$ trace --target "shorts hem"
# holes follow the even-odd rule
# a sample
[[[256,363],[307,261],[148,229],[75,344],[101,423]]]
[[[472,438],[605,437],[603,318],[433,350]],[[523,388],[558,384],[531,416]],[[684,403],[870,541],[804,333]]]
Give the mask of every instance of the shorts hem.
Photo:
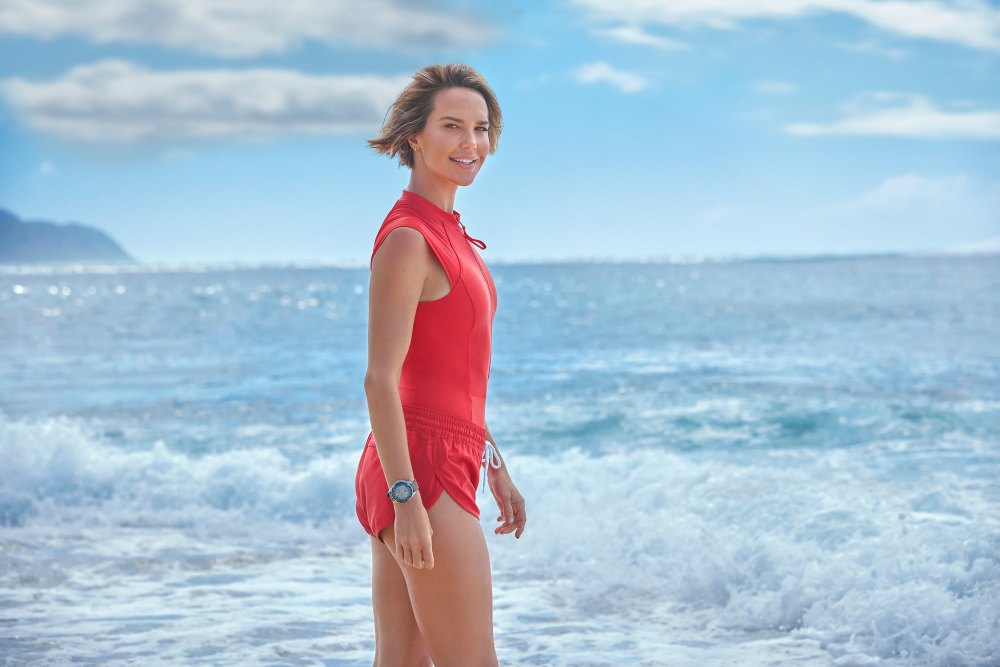
[[[441,480],[435,476],[438,483],[438,490],[434,499],[424,502],[424,498],[421,494],[421,501],[424,505],[425,510],[429,511],[440,499],[443,493],[447,492],[454,502],[465,511],[471,515],[478,521],[481,515],[478,504],[475,504],[476,511],[471,511],[461,500],[456,494],[448,490]],[[393,525],[395,516],[393,515],[392,520],[380,522],[383,525],[378,525],[373,528],[374,533],[369,531],[366,522],[360,522],[365,532],[381,542],[379,533],[386,528]],[[417,492],[423,494],[422,490]]]

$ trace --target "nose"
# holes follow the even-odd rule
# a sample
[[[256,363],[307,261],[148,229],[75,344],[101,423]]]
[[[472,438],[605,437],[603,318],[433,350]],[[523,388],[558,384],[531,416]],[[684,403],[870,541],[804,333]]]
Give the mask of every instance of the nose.
[[[475,134],[476,130],[473,128],[469,130],[462,133],[462,140],[461,145],[464,147],[476,147],[477,144]]]

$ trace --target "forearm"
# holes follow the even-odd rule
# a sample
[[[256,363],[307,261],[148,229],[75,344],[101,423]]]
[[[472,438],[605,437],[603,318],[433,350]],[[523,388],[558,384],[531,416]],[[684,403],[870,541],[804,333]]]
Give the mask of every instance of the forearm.
[[[398,480],[414,480],[412,465],[410,460],[406,429],[397,383],[390,378],[366,379],[365,389],[373,436],[378,454],[388,487]]]

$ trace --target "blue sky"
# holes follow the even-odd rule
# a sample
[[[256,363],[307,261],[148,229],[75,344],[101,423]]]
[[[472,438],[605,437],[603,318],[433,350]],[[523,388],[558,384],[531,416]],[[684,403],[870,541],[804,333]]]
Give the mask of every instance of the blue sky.
[[[501,101],[505,123],[498,150],[455,201],[471,234],[487,242],[486,259],[609,258],[917,251],[1000,245],[1000,4],[973,0],[734,0],[493,2],[373,0],[279,3],[268,0],[90,0],[5,0],[0,7],[0,206],[26,219],[87,222],[109,232],[133,255],[145,261],[367,261],[376,229],[408,180],[408,170],[366,148],[392,101],[414,71],[429,63],[463,61],[485,74]]]

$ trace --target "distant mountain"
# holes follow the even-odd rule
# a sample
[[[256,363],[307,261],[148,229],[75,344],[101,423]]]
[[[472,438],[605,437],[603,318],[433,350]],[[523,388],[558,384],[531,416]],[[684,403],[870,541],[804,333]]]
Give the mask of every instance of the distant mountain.
[[[23,221],[8,211],[0,208],[0,262],[92,261],[136,261],[105,233],[93,227],[75,223],[63,224],[41,221]]]

